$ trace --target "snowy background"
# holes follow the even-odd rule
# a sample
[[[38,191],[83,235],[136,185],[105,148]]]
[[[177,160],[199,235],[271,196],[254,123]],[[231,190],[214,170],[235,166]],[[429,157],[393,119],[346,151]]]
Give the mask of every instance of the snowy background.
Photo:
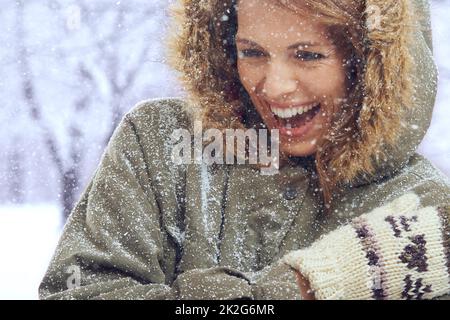
[[[132,0],[122,1],[98,0],[94,1],[44,0],[0,0],[2,7],[0,14],[0,71],[0,132],[1,136],[0,171],[0,299],[36,299],[38,286],[56,246],[67,213],[82,191],[97,165],[106,143],[124,113],[141,100],[164,96],[178,96],[183,94],[172,72],[165,64],[163,45],[167,32],[167,5],[174,1],[160,0],[144,1]],[[431,127],[419,150],[446,174],[450,177],[450,142],[448,131],[450,127],[450,113],[447,103],[450,99],[450,24],[448,17],[450,0],[432,0],[431,4],[436,59],[440,73],[439,92]]]

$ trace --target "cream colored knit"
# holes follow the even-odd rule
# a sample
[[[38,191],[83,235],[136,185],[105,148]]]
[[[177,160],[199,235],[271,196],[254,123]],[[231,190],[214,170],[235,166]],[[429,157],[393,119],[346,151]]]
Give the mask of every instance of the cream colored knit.
[[[450,279],[448,267],[448,221],[443,211],[432,207],[420,208],[419,197],[411,192],[387,204],[355,219],[350,223],[324,236],[308,248],[292,252],[284,257],[285,262],[308,278],[317,299],[428,299],[450,293]]]

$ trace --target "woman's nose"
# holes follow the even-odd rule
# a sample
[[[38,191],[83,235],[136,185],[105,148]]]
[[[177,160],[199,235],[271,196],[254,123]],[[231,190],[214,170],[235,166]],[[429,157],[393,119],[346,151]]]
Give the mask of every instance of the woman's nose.
[[[282,101],[284,100],[297,90],[298,82],[293,73],[291,67],[284,63],[277,63],[271,62],[266,70],[267,70],[266,76],[264,81],[263,92],[267,99],[274,101]]]

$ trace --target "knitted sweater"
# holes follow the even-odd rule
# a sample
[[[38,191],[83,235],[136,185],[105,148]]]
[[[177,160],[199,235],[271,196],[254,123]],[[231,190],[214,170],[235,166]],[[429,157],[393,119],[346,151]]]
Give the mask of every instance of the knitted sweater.
[[[449,208],[420,207],[419,197],[413,193],[408,193],[384,206],[356,218],[351,222],[324,236],[308,248],[292,252],[283,258],[286,263],[303,274],[308,279],[317,299],[428,299],[444,295],[450,292],[450,228],[448,222]]]

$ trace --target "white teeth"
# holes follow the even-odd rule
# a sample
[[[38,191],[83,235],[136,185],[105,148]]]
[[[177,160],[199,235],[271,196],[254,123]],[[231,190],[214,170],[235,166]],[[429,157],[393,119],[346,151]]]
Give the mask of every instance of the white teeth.
[[[309,111],[315,107],[317,106],[317,104],[313,104],[308,106],[303,107],[283,108],[284,109],[281,108],[271,107],[272,112],[277,116],[280,118],[286,119],[291,118],[297,115],[297,114],[301,114],[300,115]]]

